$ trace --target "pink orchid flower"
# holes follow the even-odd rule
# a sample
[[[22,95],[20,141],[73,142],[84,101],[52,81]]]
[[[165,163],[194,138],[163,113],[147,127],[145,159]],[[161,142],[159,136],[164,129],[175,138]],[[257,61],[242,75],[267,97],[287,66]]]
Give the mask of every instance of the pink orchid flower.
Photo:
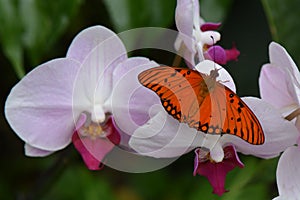
[[[220,27],[221,23],[205,23],[203,19],[200,17],[199,2],[198,0],[177,0],[177,4],[175,18],[177,28],[179,32],[178,38],[175,43],[175,50],[184,52],[181,52],[187,63],[189,67],[195,66],[195,64],[202,61],[205,59],[215,60],[214,61],[219,64],[226,64],[230,60],[236,60],[240,53],[233,45],[233,49],[225,50],[219,45],[213,45],[221,39],[220,32],[214,31]]]
[[[127,58],[126,50],[122,42],[114,32],[102,26],[94,26],[84,30],[77,35],[72,42],[65,58],[57,58],[42,64],[38,66],[30,72],[18,83],[14,87],[11,91],[6,101],[5,108],[5,115],[11,127],[15,132],[25,143],[25,154],[28,156],[46,156],[54,152],[65,148],[72,141],[75,147],[81,155],[87,167],[92,170],[97,170],[102,168],[102,161],[105,157],[114,147],[120,143],[121,138],[120,134],[115,125],[115,118],[123,118],[122,114],[115,115],[115,113],[121,113],[117,110],[124,110],[123,105],[112,105],[112,101],[113,83],[121,77],[115,70],[129,63],[134,67],[142,65],[158,65],[145,58]],[[113,92],[114,98],[120,99],[123,98],[121,93]],[[141,112],[138,107],[132,113]]]
[[[184,123],[180,123],[168,114],[160,104],[155,107],[155,111],[149,121],[134,131],[134,133],[130,139],[129,145],[140,154],[157,158],[167,158],[178,157],[196,148],[195,153],[196,153],[194,165],[194,175],[199,174],[207,177],[213,187],[213,192],[221,196],[226,191],[224,187],[226,174],[236,166],[244,167],[238,157],[237,152],[240,152],[246,155],[252,155],[263,158],[269,158],[277,156],[294,140],[297,133],[296,129],[292,123],[283,119],[278,111],[270,105],[260,99],[252,97],[247,97],[242,99],[252,110],[260,121],[264,131],[266,140],[263,145],[252,145],[238,137],[229,134],[217,135],[206,134],[189,127]],[[235,92],[235,86],[231,77],[227,71],[219,65],[209,60],[205,60],[200,63],[194,68],[202,73],[208,74],[212,69],[219,69],[219,76],[216,80],[221,82]],[[294,134],[287,136],[282,135],[282,131],[288,130]]]
[[[263,65],[261,72],[259,81],[261,97],[268,102],[281,111],[282,116],[294,123],[298,130],[300,130],[300,120],[299,116],[300,104],[300,74],[296,65],[285,49],[280,45],[274,42],[269,45],[269,51],[270,63]],[[300,164],[299,136],[299,131],[297,136],[287,149],[283,153],[279,160],[276,174],[277,178],[277,183],[279,195],[276,199],[298,199],[300,195],[300,187],[299,182],[300,174],[298,169]],[[288,130],[284,130],[281,134],[287,136],[293,134]]]

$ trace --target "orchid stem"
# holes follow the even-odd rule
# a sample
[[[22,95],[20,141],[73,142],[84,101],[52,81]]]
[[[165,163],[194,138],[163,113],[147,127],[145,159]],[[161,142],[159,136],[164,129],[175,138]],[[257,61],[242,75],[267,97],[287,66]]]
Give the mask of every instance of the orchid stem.
[[[175,58],[174,58],[172,66],[177,67],[179,67],[182,59],[182,55],[181,57],[184,48],[184,44],[182,43],[180,46],[179,51],[178,49],[178,54],[176,54]]]
[[[287,116],[284,118],[289,121],[290,121],[297,117],[299,114],[300,116],[300,108],[297,109]]]

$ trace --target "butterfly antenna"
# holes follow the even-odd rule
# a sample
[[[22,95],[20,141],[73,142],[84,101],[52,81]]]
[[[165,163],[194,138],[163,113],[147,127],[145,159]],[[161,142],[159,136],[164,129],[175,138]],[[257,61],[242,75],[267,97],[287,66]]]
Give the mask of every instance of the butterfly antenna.
[[[216,66],[215,61],[216,57],[215,48],[213,48],[213,57],[214,67],[215,71],[217,69]],[[212,35],[210,36],[213,42],[213,46],[212,44],[213,47],[215,43],[214,37]]]

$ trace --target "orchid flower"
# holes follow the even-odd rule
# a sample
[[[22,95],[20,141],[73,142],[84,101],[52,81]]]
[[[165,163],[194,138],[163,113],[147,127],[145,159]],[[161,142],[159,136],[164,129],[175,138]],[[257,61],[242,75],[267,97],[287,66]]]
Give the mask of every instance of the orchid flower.
[[[224,187],[226,174],[236,166],[243,167],[242,162],[238,159],[237,151],[247,155],[250,154],[258,157],[267,158],[278,156],[295,138],[297,131],[292,123],[282,118],[279,112],[270,105],[260,99],[252,97],[242,98],[255,114],[261,123],[264,131],[266,140],[263,145],[252,145],[238,137],[227,134],[222,135],[224,136],[216,135],[206,134],[188,126],[186,123],[180,123],[172,117],[161,106],[155,107],[156,111],[147,123],[136,129],[130,139],[129,145],[140,154],[157,158],[168,158],[177,157],[194,149],[196,154],[194,165],[194,175],[199,174],[207,177],[213,187],[213,192],[221,196],[226,191]],[[235,92],[235,85],[230,75],[225,69],[209,60],[205,60],[200,63],[194,68],[202,73],[208,74],[212,69],[218,69],[219,74],[218,80]],[[282,135],[282,132],[287,130],[293,134],[286,136]]]
[[[177,0],[176,14],[175,15],[176,24],[179,34],[175,43],[175,49],[183,54],[183,56],[186,60],[189,66],[195,66],[195,63],[201,62],[205,59],[213,60],[219,64],[226,64],[230,60],[237,60],[238,54],[239,56],[239,51],[233,45],[233,48],[229,50],[224,50],[220,45],[213,45],[222,38],[221,37],[220,32],[214,31],[220,27],[221,23],[205,23],[203,19],[199,15],[199,0]],[[195,57],[199,58],[195,61]]]
[[[86,29],[79,33],[72,42],[65,58],[57,58],[42,64],[38,66],[30,72],[18,83],[14,87],[11,91],[6,101],[5,108],[5,115],[11,127],[15,132],[25,143],[25,154],[28,156],[46,156],[56,151],[63,149],[72,141],[75,147],[81,155],[87,167],[92,170],[97,170],[104,166],[100,163],[104,158],[114,147],[120,143],[121,138],[120,134],[115,125],[115,117],[122,117],[121,115],[116,116],[118,109],[125,109],[120,106],[113,107],[111,98],[113,89],[113,82],[119,78],[116,69],[130,63],[134,66],[145,65],[158,65],[145,58],[127,58],[125,47],[117,35],[110,30],[102,26],[95,26]],[[123,98],[121,93],[114,92],[114,98]],[[141,112],[138,108],[131,112]]]
[[[263,65],[259,80],[261,98],[268,102],[281,111],[282,116],[293,122],[300,132],[300,120],[299,116],[300,104],[300,74],[296,65],[285,49],[280,45],[274,42],[269,45],[269,51],[270,63]],[[275,199],[295,199],[299,198],[300,190],[299,180],[300,176],[298,168],[300,164],[299,155],[300,152],[299,147],[299,139],[295,138],[279,159],[277,170],[277,184],[280,196]],[[286,136],[293,134],[288,130],[284,130],[282,134]],[[299,138],[299,131],[297,136]]]

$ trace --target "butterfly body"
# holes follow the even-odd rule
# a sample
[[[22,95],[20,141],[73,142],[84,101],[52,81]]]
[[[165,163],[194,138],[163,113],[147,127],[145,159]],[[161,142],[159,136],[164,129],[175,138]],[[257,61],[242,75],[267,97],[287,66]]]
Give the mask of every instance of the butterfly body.
[[[140,73],[138,78],[141,84],[155,92],[160,98],[162,105],[168,114],[172,116],[181,123],[187,123],[190,127],[202,132],[210,134],[230,134],[235,135],[252,144],[264,144],[264,136],[262,128],[257,118],[247,105],[231,90],[216,80],[219,74],[217,69],[211,71],[209,75],[203,74],[191,69],[175,68],[166,66],[162,66],[149,69]]]

